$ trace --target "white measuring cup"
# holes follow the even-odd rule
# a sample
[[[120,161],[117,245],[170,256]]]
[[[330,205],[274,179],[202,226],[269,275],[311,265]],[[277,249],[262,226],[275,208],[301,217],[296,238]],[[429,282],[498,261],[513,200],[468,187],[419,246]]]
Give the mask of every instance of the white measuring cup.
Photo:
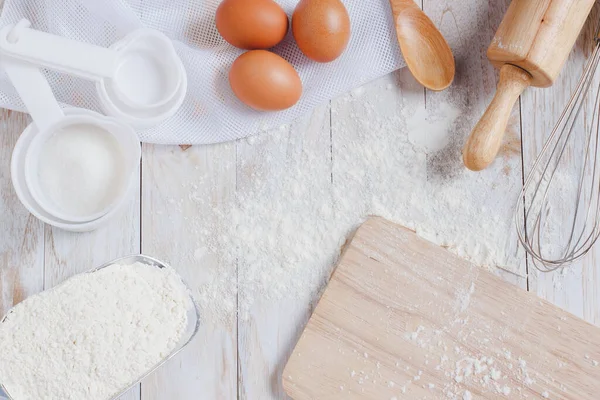
[[[46,211],[37,202],[34,198],[26,183],[25,172],[25,160],[30,144],[37,135],[38,132],[36,124],[29,124],[25,129],[16,142],[11,160],[11,178],[17,197],[28,211],[37,218],[43,222],[64,230],[74,232],[86,232],[95,230],[108,222],[123,210],[129,202],[127,200],[135,190],[137,186],[137,180],[132,180],[125,196],[106,214],[97,219],[86,222],[73,222],[60,219]],[[94,115],[99,116],[101,115],[90,110],[79,108],[67,108],[63,110],[66,115]]]
[[[51,217],[50,223],[54,225],[86,224],[104,217],[121,205],[135,179],[141,156],[141,147],[138,136],[132,128],[116,119],[90,112],[65,115],[59,106],[46,80],[37,68],[28,64],[11,60],[3,60],[3,66],[6,72],[34,120],[33,124],[37,128],[35,136],[29,139],[26,147],[16,146],[13,155],[13,160],[24,160],[23,164],[13,162],[11,167],[22,165],[23,171],[12,171],[13,183],[17,192],[23,193],[23,185],[27,187],[27,192],[45,213]],[[40,181],[38,161],[42,150],[50,138],[62,129],[70,126],[99,129],[104,134],[109,135],[116,141],[122,162],[122,179],[115,189],[109,203],[103,208],[86,215],[72,215],[68,210],[64,210],[50,200]],[[23,202],[30,211],[40,214],[39,209]],[[73,226],[74,230],[87,230],[82,227]]]
[[[0,30],[0,53],[5,56],[68,74],[95,81],[102,106],[108,114],[125,120],[133,126],[143,128],[152,126],[173,115],[181,105],[187,90],[187,78],[183,64],[177,54],[170,39],[160,32],[152,29],[138,29],[108,48],[80,42],[74,40],[32,29],[29,20],[23,19],[16,24],[7,26]]]
[[[178,57],[169,39],[160,32],[150,29],[140,29],[127,36],[124,40],[120,41],[109,50],[119,55],[116,72],[110,80],[105,79],[100,82],[114,92],[119,99],[130,107],[137,107],[146,109],[160,107],[170,102],[175,96],[185,74],[181,74],[177,63]]]
[[[187,75],[183,64],[177,54],[170,40],[157,30],[142,28],[134,31],[112,45],[111,49],[119,54],[123,54],[124,66],[117,75],[115,80],[101,80],[96,82],[96,87],[103,109],[107,114],[123,120],[135,127],[142,128],[148,128],[156,125],[174,114],[181,107],[187,92]],[[141,107],[137,106],[127,99],[132,97],[149,98],[156,98],[161,91],[156,89],[157,84],[147,85],[147,76],[153,76],[157,77],[162,74],[170,75],[174,82],[176,79],[179,84],[174,94],[168,102],[156,102],[150,107]],[[169,68],[159,68],[161,56],[173,62]],[[155,49],[162,48],[163,52],[156,52],[146,49],[150,42]],[[138,74],[134,79],[134,70],[145,70],[149,72]],[[157,60],[145,62],[151,58],[150,53],[159,56]],[[128,92],[127,96],[120,94],[117,90]],[[152,78],[150,82],[159,82],[159,78]],[[117,85],[113,82],[123,82]]]

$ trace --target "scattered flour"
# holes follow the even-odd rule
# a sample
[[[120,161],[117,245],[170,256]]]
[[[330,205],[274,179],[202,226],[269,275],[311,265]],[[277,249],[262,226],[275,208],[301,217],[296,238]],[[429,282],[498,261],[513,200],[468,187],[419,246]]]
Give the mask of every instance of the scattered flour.
[[[525,385],[530,386],[534,383],[535,383],[535,380],[530,377],[527,366],[527,362],[519,357],[519,370],[522,376],[523,381]]]
[[[189,197],[175,198],[169,207],[175,218],[186,214],[184,223],[198,240],[198,258],[190,257],[190,263],[217,265],[205,273],[204,283],[196,292],[205,315],[227,318],[238,309],[241,319],[247,318],[256,301],[269,302],[291,299],[298,304],[309,304],[315,301],[326,283],[347,238],[369,215],[378,215],[413,229],[421,236],[481,266],[503,268],[518,274],[524,262],[523,252],[518,246],[512,218],[513,208],[521,187],[520,157],[505,158],[478,174],[463,168],[460,153],[465,137],[477,113],[454,101],[443,107],[437,107],[434,100],[428,98],[426,113],[423,104],[423,92],[398,94],[398,90],[372,92],[368,89],[335,100],[331,110],[334,119],[324,110],[289,128],[281,128],[236,143],[237,162],[219,167],[236,176],[236,187],[221,197],[205,196],[206,189],[219,183],[211,181],[210,172],[182,184]],[[415,133],[428,138],[431,129],[441,129],[439,135],[445,135],[443,148],[434,150],[430,145],[415,145]],[[382,81],[383,89],[392,77]]]
[[[448,144],[451,136],[448,131],[452,128],[455,121],[460,115],[460,111],[457,108],[444,103],[435,113],[431,113],[422,106],[418,107],[416,111],[407,118],[408,141],[414,146],[416,151],[423,151],[428,153],[443,150]]]
[[[415,332],[406,332],[404,336],[405,336],[405,339],[415,341],[417,340],[419,335],[425,328],[422,326],[418,326]]]
[[[502,374],[500,371],[493,368],[492,367],[490,374],[491,379],[496,380],[497,380],[501,379],[502,375]]]
[[[137,263],[132,265],[113,265],[94,272],[77,275],[52,289],[30,297],[14,307],[0,324],[0,381],[14,400],[46,399],[51,400],[105,400],[111,398],[135,382],[146,372],[165,358],[179,345],[188,324],[187,314],[191,301],[187,290],[174,270]]]
[[[469,306],[471,301],[471,297],[475,290],[475,285],[472,281],[468,290],[458,290],[455,309],[460,312],[465,312]]]

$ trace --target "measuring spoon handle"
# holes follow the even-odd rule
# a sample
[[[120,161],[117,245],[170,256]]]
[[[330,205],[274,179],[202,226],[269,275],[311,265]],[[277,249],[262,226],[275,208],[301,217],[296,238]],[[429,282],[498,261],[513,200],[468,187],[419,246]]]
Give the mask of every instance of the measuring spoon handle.
[[[65,73],[92,80],[99,80],[113,77],[117,66],[118,55],[114,50],[31,29],[29,20],[23,19],[16,24],[7,26],[0,30],[0,51],[2,55]]]
[[[65,116],[57,101],[46,79],[38,68],[30,64],[6,59],[2,61],[2,66],[6,72],[9,78],[26,107],[28,112],[32,117],[39,131],[43,131],[51,127]]]

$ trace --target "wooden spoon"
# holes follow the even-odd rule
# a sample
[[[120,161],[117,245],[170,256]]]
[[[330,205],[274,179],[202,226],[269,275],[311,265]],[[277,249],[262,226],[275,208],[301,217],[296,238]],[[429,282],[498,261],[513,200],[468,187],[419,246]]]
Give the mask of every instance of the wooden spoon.
[[[437,91],[445,89],[452,83],[455,72],[455,64],[453,55],[448,44],[440,32],[420,8],[411,0],[390,0],[393,15],[396,26],[397,36],[402,53],[409,69],[418,82],[429,89]]]

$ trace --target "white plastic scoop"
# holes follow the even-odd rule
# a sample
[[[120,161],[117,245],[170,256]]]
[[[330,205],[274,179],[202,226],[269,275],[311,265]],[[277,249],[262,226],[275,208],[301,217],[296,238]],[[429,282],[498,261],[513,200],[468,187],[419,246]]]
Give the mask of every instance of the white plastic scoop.
[[[109,48],[102,47],[31,29],[29,20],[23,19],[16,24],[7,26],[0,30],[0,53],[4,56],[97,82],[100,100],[107,113],[118,118],[124,118],[131,124],[138,127],[147,127],[153,125],[174,114],[181,104],[187,89],[187,80],[184,68],[169,38],[160,32],[152,29],[139,29],[133,32]]]
[[[187,76],[182,61],[178,56],[170,40],[164,34],[152,29],[141,28],[132,32],[111,46],[112,50],[121,55],[121,62],[114,79],[104,79],[96,82],[97,91],[103,108],[107,114],[127,122],[137,128],[147,128],[156,125],[174,114],[183,103],[187,90]],[[179,82],[174,92],[166,102],[158,99],[168,97],[163,94],[175,87],[175,82]],[[143,107],[136,105],[145,101],[147,105]]]
[[[59,106],[45,78],[37,68],[28,64],[12,60],[3,60],[3,66],[6,72],[34,120],[34,124],[37,129],[34,137],[28,138],[27,146],[16,146],[13,155],[13,165],[21,165],[24,171],[12,171],[13,183],[17,192],[22,192],[25,186],[35,205],[23,203],[33,212],[39,213],[38,206],[51,218],[49,223],[63,226],[73,224],[73,230],[80,230],[77,224],[88,224],[109,214],[122,203],[127,194],[132,182],[136,177],[136,173],[141,157],[141,148],[138,136],[131,127],[113,118],[105,117],[95,113],[70,113],[66,115]],[[119,161],[119,173],[115,175],[119,177],[106,193],[106,201],[98,208],[83,214],[56,203],[48,192],[48,182],[43,182],[40,176],[40,159],[45,147],[66,129],[75,129],[84,132],[92,130],[116,145],[108,148],[104,152],[114,151],[113,158]],[[81,182],[93,177],[82,176],[83,172],[75,167],[65,173],[82,177]],[[65,176],[58,176],[56,180],[62,180]],[[71,200],[78,201],[78,196]]]
[[[161,106],[171,101],[176,94],[182,80],[182,74],[178,72],[177,57],[169,40],[155,30],[147,30],[143,29],[136,32],[118,51],[111,47],[110,51],[117,54],[117,66],[114,75],[108,84],[120,99],[130,107],[138,107],[153,108]]]
[[[91,80],[113,77],[117,68],[119,56],[116,52],[109,49],[81,42],[35,30],[30,28],[31,24],[28,20],[24,19],[15,24],[3,27],[0,31],[0,47],[5,55],[33,64],[40,65],[62,72],[79,76]]]

